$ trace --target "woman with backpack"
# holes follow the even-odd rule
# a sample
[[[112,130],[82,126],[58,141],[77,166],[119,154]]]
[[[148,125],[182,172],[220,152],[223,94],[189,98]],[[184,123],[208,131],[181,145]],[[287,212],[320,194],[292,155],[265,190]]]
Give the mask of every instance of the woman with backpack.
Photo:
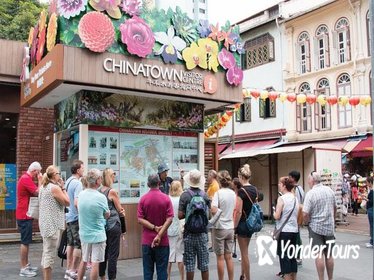
[[[241,254],[241,273],[240,280],[247,279],[245,280],[250,280],[250,266],[248,250],[249,245],[253,232],[250,232],[248,228],[246,223],[246,219],[251,212],[253,203],[257,201],[258,194],[256,187],[250,184],[251,172],[250,166],[246,164],[238,170],[238,175],[239,179],[243,186],[237,191],[236,216],[234,226],[235,224],[235,233],[237,234],[237,238]]]
[[[218,173],[218,181],[221,188],[214,194],[211,206],[211,211],[213,215],[220,215],[212,230],[212,235],[213,251],[215,252],[217,259],[218,280],[224,280],[224,263],[226,262],[227,271],[229,280],[233,280],[234,274],[234,270],[232,258],[234,239],[234,223],[233,219],[236,199],[236,194],[231,188],[232,181],[229,173],[226,169]],[[217,212],[219,208],[220,213]]]

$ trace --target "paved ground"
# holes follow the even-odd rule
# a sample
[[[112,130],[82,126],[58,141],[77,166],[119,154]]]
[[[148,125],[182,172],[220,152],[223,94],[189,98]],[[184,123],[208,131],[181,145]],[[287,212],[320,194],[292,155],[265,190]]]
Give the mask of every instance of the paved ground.
[[[336,236],[338,245],[356,245],[360,246],[358,259],[336,259],[335,266],[334,280],[354,280],[358,279],[369,280],[373,279],[373,250],[365,248],[365,244],[368,240],[368,224],[366,215],[359,215],[358,217],[348,216],[349,226],[338,226]],[[0,243],[0,279],[5,279],[9,280],[16,279],[21,279],[18,275],[19,271],[18,265],[19,265],[18,257],[19,244],[14,243]],[[258,266],[258,253],[256,243],[257,238],[252,238],[250,245],[250,255],[252,280],[261,279],[265,280],[278,279],[275,275],[279,270],[279,263],[277,259],[274,259],[274,265]],[[141,259],[133,259],[119,261],[117,279],[130,279],[128,280],[142,279],[142,266]],[[318,280],[313,260],[305,260],[298,273],[298,279],[307,280]],[[41,243],[35,243],[31,245],[30,256],[31,262],[35,265],[40,264],[41,250]],[[217,279],[216,260],[215,256],[212,252],[210,255],[210,279]],[[64,271],[58,260],[56,266],[53,272],[53,279],[63,279]],[[238,279],[240,274],[240,260],[234,258],[235,275],[235,279]],[[305,245],[308,241],[308,238],[306,229],[302,229],[302,238]],[[273,226],[267,225],[260,235],[268,235]],[[171,279],[179,279],[176,267],[174,265]],[[40,272],[37,277],[31,279],[42,279]],[[196,275],[195,279],[200,279],[200,275]],[[240,255],[238,250],[238,257]]]

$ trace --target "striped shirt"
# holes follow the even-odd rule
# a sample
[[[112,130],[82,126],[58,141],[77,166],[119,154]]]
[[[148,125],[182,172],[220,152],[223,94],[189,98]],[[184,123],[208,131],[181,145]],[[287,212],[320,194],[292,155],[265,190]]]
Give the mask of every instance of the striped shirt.
[[[335,200],[335,195],[331,188],[328,187],[321,184],[317,184],[306,194],[303,207],[303,212],[308,213],[310,217],[309,226],[315,233],[325,236],[333,236],[335,226],[334,222]]]

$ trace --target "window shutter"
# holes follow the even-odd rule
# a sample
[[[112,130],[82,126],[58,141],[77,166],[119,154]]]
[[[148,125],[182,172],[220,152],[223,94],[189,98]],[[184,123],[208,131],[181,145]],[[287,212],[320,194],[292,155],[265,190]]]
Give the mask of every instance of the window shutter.
[[[311,70],[311,61],[310,46],[310,42],[308,39],[305,43],[306,53],[306,72],[310,72]]]
[[[300,45],[299,43],[295,43],[295,50],[296,54],[295,63],[295,73],[300,74],[301,74],[301,66],[300,68],[301,62],[301,58]]]
[[[261,118],[265,118],[266,116],[266,103],[263,99],[259,99],[259,117]]]
[[[331,130],[331,106],[327,106],[326,109],[326,130]]]
[[[237,122],[241,122],[242,118],[243,104],[241,104],[237,111],[235,113],[235,117]]]
[[[307,129],[305,129],[309,132],[313,131],[312,130],[312,118],[311,105],[307,103],[306,102],[307,116]]]
[[[323,36],[325,53],[325,63],[326,67],[330,67],[330,59],[329,42],[329,38],[328,34],[324,34]]]
[[[301,105],[296,105],[296,128],[297,132],[301,132]]]
[[[332,59],[334,65],[340,64],[339,63],[339,58],[338,41],[338,34],[335,30],[333,31],[332,32],[333,45],[332,56],[333,54]]]
[[[241,66],[243,70],[246,70],[247,68],[247,51],[246,51],[242,54],[241,55]]]
[[[351,59],[351,47],[350,34],[350,30],[348,25],[346,28],[346,55],[347,61],[350,61]]]
[[[269,61],[274,61],[275,59],[274,48],[275,50],[274,46],[274,42],[273,40],[269,40],[268,43],[268,57]]]
[[[320,68],[319,61],[319,51],[318,38],[313,38],[314,57],[313,62],[314,60],[314,69],[317,70]]]
[[[276,117],[276,101],[274,100],[275,101],[270,101],[270,117]]]

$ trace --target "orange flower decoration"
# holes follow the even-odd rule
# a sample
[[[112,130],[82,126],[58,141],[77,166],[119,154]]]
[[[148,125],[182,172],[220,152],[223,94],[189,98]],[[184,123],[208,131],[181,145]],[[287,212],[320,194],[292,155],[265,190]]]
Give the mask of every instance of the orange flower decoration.
[[[46,11],[43,9],[40,14],[39,21],[39,37],[42,32],[43,28],[47,27],[46,26],[46,23],[47,15]]]
[[[31,27],[29,33],[28,42],[28,46],[31,47],[33,41],[34,31],[34,27]]]
[[[54,46],[56,41],[57,29],[57,17],[56,13],[52,13],[52,14],[50,17],[48,25],[47,38],[47,48],[48,52],[51,51]]]
[[[219,30],[219,26],[217,22],[216,26],[211,25],[210,27],[211,31],[211,33],[207,36],[213,40],[217,41],[218,42],[222,41],[224,39],[223,36],[222,32],[220,31]]]
[[[41,60],[43,56],[44,52],[45,44],[46,32],[46,28],[44,28],[39,34],[38,47],[36,57],[36,63],[38,64]]]

